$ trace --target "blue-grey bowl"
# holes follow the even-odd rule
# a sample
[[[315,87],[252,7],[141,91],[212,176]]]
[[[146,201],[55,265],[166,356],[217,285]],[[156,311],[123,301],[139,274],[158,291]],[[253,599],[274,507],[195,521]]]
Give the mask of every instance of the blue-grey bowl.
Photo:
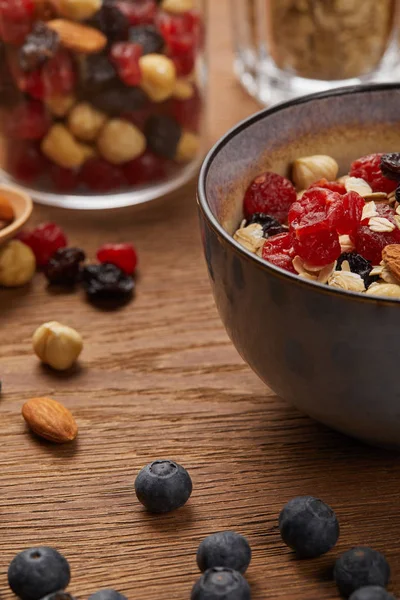
[[[260,112],[241,123],[222,138],[209,153],[203,165],[199,181],[198,198],[204,250],[216,304],[230,338],[245,361],[277,394],[317,420],[343,432],[373,444],[400,448],[400,300],[381,299],[335,289],[302,279],[265,262],[242,247],[231,236],[242,218],[242,201],[245,189],[255,176],[266,169],[287,175],[292,162],[296,157],[313,154],[329,154],[336,158],[343,173],[347,173],[351,161],[367,153],[400,151],[400,85],[384,84],[341,89],[300,98]]]

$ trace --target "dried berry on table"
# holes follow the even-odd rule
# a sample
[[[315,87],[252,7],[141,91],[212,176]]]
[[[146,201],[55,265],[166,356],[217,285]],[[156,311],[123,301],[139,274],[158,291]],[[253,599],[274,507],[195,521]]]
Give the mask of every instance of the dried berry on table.
[[[52,256],[44,269],[44,272],[50,284],[65,286],[73,286],[79,281],[81,263],[85,260],[86,257],[84,251],[79,248],[71,247],[59,248]]]
[[[231,531],[223,531],[209,535],[203,540],[199,546],[196,557],[199,568],[203,572],[214,567],[226,567],[244,573],[247,569],[251,560],[251,549],[246,538],[239,534]]]
[[[182,133],[181,128],[177,122],[169,117],[164,115],[154,115],[148,119],[145,128],[145,133],[149,147],[155,154],[165,158],[174,159]]]
[[[143,25],[134,27],[129,30],[129,40],[142,47],[142,54],[156,54],[161,53],[164,47],[165,43],[164,39],[155,27],[150,25]]]
[[[26,38],[24,43],[19,51],[19,64],[24,71],[32,71],[39,67],[49,59],[55,56],[60,44],[60,38],[57,32],[48,27],[45,23],[38,21],[34,26],[32,30]]]
[[[336,516],[333,510],[325,503],[319,499],[311,496],[302,496],[291,499],[282,510],[279,517],[279,529],[283,540],[296,554],[298,558],[313,558],[321,556],[333,548],[337,542],[339,537],[339,524]]]
[[[11,562],[8,569],[8,581],[11,589],[22,600],[39,600],[49,594],[63,589],[67,587],[70,580],[70,568],[67,560],[56,550],[49,547],[42,546],[27,549],[17,554]]]
[[[115,265],[124,271],[127,275],[131,275],[135,272],[137,264],[137,254],[133,245],[128,243],[121,243],[119,244],[104,244],[97,252],[97,259],[102,263],[110,263]]]
[[[381,157],[380,166],[381,170],[384,176],[391,180],[400,181],[400,153],[389,153],[385,154]]]
[[[340,593],[346,598],[350,596],[353,592],[362,587],[371,585],[384,587],[388,584],[390,577],[390,567],[384,555],[368,547],[355,547],[341,555],[336,561],[334,571],[334,577]]]
[[[93,302],[110,302],[116,305],[127,302],[132,296],[135,287],[135,283],[132,277],[127,275],[120,269],[116,266],[108,263],[96,265],[96,264],[87,265],[83,268],[82,275],[82,283],[89,300]]]
[[[229,600],[250,600],[251,596],[250,586],[242,574],[226,567],[215,567],[206,571],[193,586],[191,594],[191,600],[218,600],[222,598]]]
[[[60,248],[67,246],[67,239],[62,229],[55,223],[42,223],[42,224],[33,229],[20,232],[18,236],[19,240],[31,248],[36,258],[38,266],[42,267],[46,265],[53,254]]]
[[[135,479],[135,492],[140,502],[145,506],[148,511],[156,513],[163,513],[175,510],[183,506],[188,500],[192,492],[192,482],[189,473],[180,465],[170,460],[156,460],[143,468]]]

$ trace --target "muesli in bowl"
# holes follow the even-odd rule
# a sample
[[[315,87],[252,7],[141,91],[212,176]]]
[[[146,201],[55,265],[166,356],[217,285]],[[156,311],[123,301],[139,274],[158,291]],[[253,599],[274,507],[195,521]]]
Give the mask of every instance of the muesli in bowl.
[[[234,239],[246,248],[265,260],[305,279],[348,291],[364,293],[370,296],[387,296],[400,298],[400,153],[377,153],[364,156],[352,162],[348,174],[338,177],[339,166],[335,159],[328,155],[301,156],[292,163],[291,180],[281,175],[270,171],[262,173],[251,182],[244,195],[243,204],[244,217],[234,235]]]

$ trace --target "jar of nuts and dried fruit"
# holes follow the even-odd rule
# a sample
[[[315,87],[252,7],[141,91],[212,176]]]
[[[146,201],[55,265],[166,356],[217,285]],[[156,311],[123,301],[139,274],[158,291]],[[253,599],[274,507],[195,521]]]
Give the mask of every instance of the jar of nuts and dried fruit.
[[[0,0],[0,166],[6,179],[28,188],[38,201],[79,208],[100,208],[133,204],[149,200],[182,185],[196,170],[203,153],[206,26],[202,0]]]

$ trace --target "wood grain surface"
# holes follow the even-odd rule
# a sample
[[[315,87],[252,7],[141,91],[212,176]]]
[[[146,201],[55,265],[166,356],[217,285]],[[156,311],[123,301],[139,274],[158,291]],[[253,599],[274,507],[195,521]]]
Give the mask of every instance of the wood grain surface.
[[[72,243],[84,246],[92,258],[100,242],[133,240],[140,254],[140,272],[136,300],[116,313],[99,311],[86,303],[82,293],[52,294],[39,274],[30,289],[0,292],[2,395],[0,401],[0,599],[11,600],[6,574],[9,562],[20,549],[39,544],[55,546],[69,559],[73,571],[70,591],[81,600],[102,587],[116,587],[131,600],[186,599],[198,574],[194,556],[201,538],[220,529],[233,529],[247,536],[254,551],[248,577],[256,600],[271,598],[326,599],[338,597],[330,573],[336,555],[355,544],[368,544],[386,553],[393,570],[391,589],[400,595],[400,514],[399,507],[400,463],[396,455],[370,448],[325,429],[286,404],[264,386],[238,356],[221,325],[210,292],[200,244],[195,203],[195,182],[176,194],[143,207],[100,214],[72,212],[36,207],[33,221],[56,220],[68,231]],[[297,562],[281,543],[277,526],[278,511],[287,500],[300,493],[320,496],[336,508],[341,524],[341,540],[336,550],[319,560]],[[239,88],[232,77],[227,1],[212,3],[212,34],[210,142],[256,106]],[[157,457],[171,457],[184,465],[192,474],[194,493],[185,508],[166,516],[148,515],[136,500],[133,483],[139,468]],[[41,366],[31,350],[31,336],[36,327],[51,318],[78,328],[86,341],[79,367],[67,375],[59,375]],[[45,394],[63,402],[75,415],[80,431],[75,443],[60,447],[39,440],[28,432],[19,411],[25,399]]]

